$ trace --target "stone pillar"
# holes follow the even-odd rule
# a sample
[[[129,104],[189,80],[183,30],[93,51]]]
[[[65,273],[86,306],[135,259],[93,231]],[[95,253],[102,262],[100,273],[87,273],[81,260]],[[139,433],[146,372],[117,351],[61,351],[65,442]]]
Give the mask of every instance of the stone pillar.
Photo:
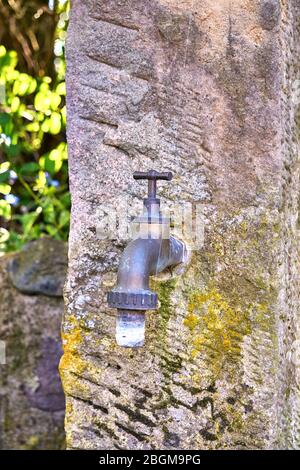
[[[66,429],[68,448],[121,449],[243,449],[298,448],[300,443],[299,428],[299,250],[298,227],[299,175],[299,99],[300,10],[298,0],[202,0],[120,0],[73,0],[67,45],[67,95],[72,219],[69,250],[69,272],[65,291],[66,313],[63,328],[64,353],[60,369],[67,401]],[[126,200],[136,207],[145,193],[145,186],[132,180],[132,171],[152,169],[174,172],[175,180],[160,191],[162,204],[202,207],[205,223],[203,246],[194,246],[189,264],[183,273],[155,280],[155,289],[159,292],[160,308],[158,312],[147,313],[146,344],[140,349],[119,348],[115,342],[115,312],[107,307],[106,293],[115,282],[119,258],[127,240],[118,232],[107,238],[99,237],[100,207],[123,210]]]

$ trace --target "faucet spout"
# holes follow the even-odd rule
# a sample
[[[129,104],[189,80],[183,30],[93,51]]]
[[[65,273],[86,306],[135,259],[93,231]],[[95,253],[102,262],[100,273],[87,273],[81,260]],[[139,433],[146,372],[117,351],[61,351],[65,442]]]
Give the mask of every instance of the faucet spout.
[[[155,275],[163,271],[167,267],[174,266],[184,261],[186,256],[186,248],[183,242],[172,236],[167,239],[138,238],[130,242],[124,251],[121,258],[119,266],[116,286],[112,291],[108,293],[108,302],[109,306],[118,309],[116,328],[116,336],[117,344],[124,347],[138,347],[143,346],[144,342],[145,318],[144,314],[146,310],[155,310],[158,306],[158,298],[157,293],[150,290],[149,285],[150,276]]]
[[[149,281],[150,275],[156,274],[162,271],[169,266],[175,265],[183,261],[184,253],[184,244],[171,235],[169,239],[148,239],[138,238],[130,242],[124,251],[119,266],[117,281],[117,285],[123,290],[127,290],[131,292],[145,291],[149,290]]]

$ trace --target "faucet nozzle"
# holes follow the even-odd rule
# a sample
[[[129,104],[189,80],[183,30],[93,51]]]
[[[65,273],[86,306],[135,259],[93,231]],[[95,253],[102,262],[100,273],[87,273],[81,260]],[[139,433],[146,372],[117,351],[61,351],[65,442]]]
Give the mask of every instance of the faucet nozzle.
[[[145,331],[145,315],[143,311],[131,310],[118,310],[117,314],[116,323],[116,341],[119,346],[132,348],[141,347],[144,345]]]

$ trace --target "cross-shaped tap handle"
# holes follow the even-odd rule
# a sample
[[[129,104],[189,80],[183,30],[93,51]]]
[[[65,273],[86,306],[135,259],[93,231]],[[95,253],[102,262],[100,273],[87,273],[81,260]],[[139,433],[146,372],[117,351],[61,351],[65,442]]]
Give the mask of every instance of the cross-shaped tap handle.
[[[158,172],[154,170],[150,170],[147,172],[134,172],[133,177],[134,179],[139,180],[145,179],[148,180],[148,198],[153,199],[151,198],[156,198],[156,184],[157,180],[165,180],[169,181],[173,178],[171,177],[173,176],[171,172]]]

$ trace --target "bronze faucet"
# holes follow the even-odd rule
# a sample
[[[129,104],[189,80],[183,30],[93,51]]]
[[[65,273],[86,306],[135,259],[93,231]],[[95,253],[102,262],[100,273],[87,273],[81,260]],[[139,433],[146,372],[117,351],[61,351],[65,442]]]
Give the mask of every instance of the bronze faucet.
[[[151,170],[146,173],[142,172],[135,172],[133,176],[135,180],[148,179],[148,196],[144,201],[144,210],[142,216],[137,217],[134,221],[139,227],[136,237],[128,244],[122,255],[119,266],[116,287],[108,293],[108,306],[118,309],[116,327],[116,340],[118,345],[125,347],[140,347],[144,345],[145,310],[154,310],[158,308],[158,295],[149,288],[149,276],[157,274],[168,267],[173,266],[185,261],[186,257],[186,246],[183,242],[170,235],[170,219],[163,216],[160,210],[160,201],[156,196],[156,186],[157,180],[172,180],[172,172],[165,172],[161,173]]]

